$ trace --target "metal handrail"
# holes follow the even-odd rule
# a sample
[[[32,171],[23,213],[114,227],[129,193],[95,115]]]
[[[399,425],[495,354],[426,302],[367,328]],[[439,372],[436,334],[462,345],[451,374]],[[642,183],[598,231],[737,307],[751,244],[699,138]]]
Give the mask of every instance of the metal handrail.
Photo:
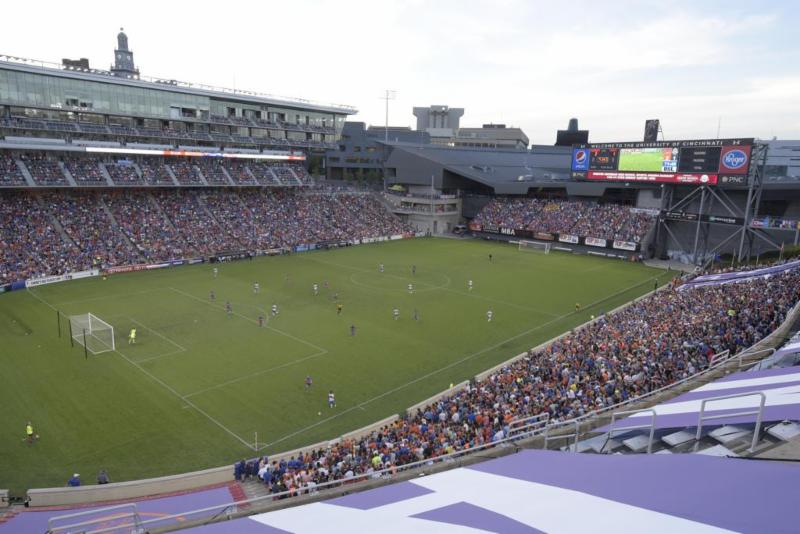
[[[139,517],[136,503],[124,503],[103,508],[90,510],[57,516],[52,517],[48,519],[48,525],[47,534],[55,534],[55,533],[78,527],[83,527],[100,523],[108,522],[108,517],[101,517],[81,522],[68,524],[59,526],[53,526],[53,522],[68,519],[111,512],[117,510],[124,509],[128,509],[127,513],[124,513],[114,519],[120,519],[127,516],[133,517],[133,522],[132,526],[136,528],[140,525],[141,521]],[[85,528],[80,530],[85,533]]]
[[[619,431],[623,431],[647,428],[650,428],[647,451],[647,454],[651,454],[655,430],[655,425],[657,414],[654,408],[645,408],[647,409],[630,410],[613,413],[611,422],[608,429],[606,440],[600,450],[600,453],[603,453],[605,446],[611,439],[612,433]],[[649,424],[644,424],[621,427],[614,427],[617,416],[637,414],[638,413],[645,413],[647,412],[651,413],[651,419]]]
[[[753,453],[760,434],[760,430],[766,398],[764,392],[760,391],[758,392],[751,392],[735,394],[704,399],[702,400],[699,414],[695,441],[700,441],[704,420],[712,420],[723,419],[740,416],[757,415],[756,424],[751,442],[751,446],[747,451]],[[760,396],[759,408],[755,410],[707,416],[705,414],[706,403],[735,398],[751,397],[749,396]]]
[[[567,439],[567,446],[569,446],[569,439],[574,437],[574,446],[577,452],[577,445],[579,441],[581,420],[577,419],[573,419],[573,420],[546,426],[544,430],[543,441],[543,449],[548,449],[548,442],[558,439]],[[575,429],[573,433],[565,434],[560,434],[551,437],[549,434],[550,429],[556,427],[570,426],[574,424],[575,425]]]

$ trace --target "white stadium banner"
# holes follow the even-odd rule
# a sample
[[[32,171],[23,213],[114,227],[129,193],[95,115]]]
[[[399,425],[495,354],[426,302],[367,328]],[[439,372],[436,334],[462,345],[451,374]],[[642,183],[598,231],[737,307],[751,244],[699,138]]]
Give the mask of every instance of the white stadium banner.
[[[84,278],[99,275],[99,269],[93,269],[91,270],[74,272],[62,275],[48,276],[30,279],[26,280],[25,284],[26,288],[36,287],[37,286]]]
[[[622,250],[635,251],[637,246],[636,243],[616,240],[613,243],[613,248]]]
[[[559,234],[558,241],[565,243],[575,244],[579,244],[579,240],[578,236],[571,235],[567,234]]]
[[[597,238],[593,237],[586,237],[584,241],[586,245],[597,247],[606,247],[607,243],[608,242],[604,239]]]

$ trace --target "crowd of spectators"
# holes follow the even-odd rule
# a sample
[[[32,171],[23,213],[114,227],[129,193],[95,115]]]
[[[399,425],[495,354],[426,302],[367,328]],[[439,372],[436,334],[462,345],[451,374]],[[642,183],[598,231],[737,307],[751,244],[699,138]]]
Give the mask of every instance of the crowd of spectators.
[[[27,185],[25,179],[14,158],[5,154],[0,154],[0,186],[22,186]]]
[[[174,161],[170,160],[169,164],[178,183],[182,185],[201,185],[203,184],[197,171],[193,164],[186,160],[176,160]]]
[[[78,194],[71,192],[64,194],[50,192],[42,195],[42,201],[47,211],[55,217],[68,237],[76,246],[70,248],[75,256],[70,260],[68,264],[83,267],[103,267],[136,263],[139,257],[138,253],[119,231],[113,228],[96,194]]]
[[[55,225],[51,215],[35,197],[26,194],[7,192],[0,197],[0,282],[5,283],[20,279],[63,273],[81,260],[80,250],[62,238]]]
[[[279,188],[230,190],[186,189],[165,188],[151,191],[133,190],[78,191],[35,193],[4,193],[0,200],[2,208],[2,282],[32,277],[148,261],[155,262],[235,251],[281,248],[330,240],[347,240],[398,234],[410,230],[372,195],[338,193],[334,195],[320,191]],[[58,231],[59,222],[64,234]]]
[[[66,177],[57,161],[45,157],[21,155],[20,158],[28,170],[33,179],[38,185],[51,186],[69,186]]]
[[[640,242],[654,221],[654,216],[646,212],[617,204],[608,203],[602,204],[591,201],[547,200],[531,198],[497,198],[488,203],[475,218],[474,222],[484,225],[489,224],[514,229],[526,229],[531,231],[566,234],[632,242]]]
[[[69,158],[64,161],[65,166],[75,181],[78,186],[103,186],[107,185],[107,181],[102,173],[97,160],[91,159],[77,159]]]
[[[143,183],[142,179],[132,162],[123,161],[115,163],[108,163],[104,164],[107,171],[116,185],[125,186],[142,185]]]
[[[142,176],[147,184],[152,185],[170,186],[174,185],[172,177],[162,159],[151,159],[142,159],[138,164],[142,172]]]
[[[406,415],[391,424],[360,437],[332,442],[328,447],[299,453],[287,460],[269,462],[267,458],[237,462],[233,473],[238,480],[250,477],[261,479],[273,492],[312,493],[323,483],[373,475],[375,471],[386,470],[391,474],[399,466],[489,444],[509,436],[511,421],[546,413],[551,421],[564,421],[600,410],[686,378],[708,367],[712,355],[729,349],[733,354],[759,341],[782,323],[788,310],[800,299],[800,268],[766,279],[678,291],[672,286],[565,336],[542,350],[534,351],[478,381],[473,381],[455,393]]]

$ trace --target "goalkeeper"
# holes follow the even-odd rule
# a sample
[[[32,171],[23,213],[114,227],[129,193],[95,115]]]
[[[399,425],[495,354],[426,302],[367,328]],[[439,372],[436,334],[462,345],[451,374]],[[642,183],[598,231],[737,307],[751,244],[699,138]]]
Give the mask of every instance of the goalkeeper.
[[[136,340],[136,328],[131,328],[128,338],[128,344],[135,344]]]

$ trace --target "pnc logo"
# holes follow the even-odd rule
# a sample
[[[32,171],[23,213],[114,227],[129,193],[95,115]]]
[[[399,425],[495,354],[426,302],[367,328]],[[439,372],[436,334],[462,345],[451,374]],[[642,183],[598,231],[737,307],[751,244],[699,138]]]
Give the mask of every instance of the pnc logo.
[[[581,165],[583,165],[587,160],[587,151],[585,150],[579,150],[575,152],[575,160],[576,164]]]
[[[730,169],[738,169],[747,164],[748,158],[747,154],[744,151],[737,149],[729,151],[725,154],[723,158],[723,162],[724,166]]]

